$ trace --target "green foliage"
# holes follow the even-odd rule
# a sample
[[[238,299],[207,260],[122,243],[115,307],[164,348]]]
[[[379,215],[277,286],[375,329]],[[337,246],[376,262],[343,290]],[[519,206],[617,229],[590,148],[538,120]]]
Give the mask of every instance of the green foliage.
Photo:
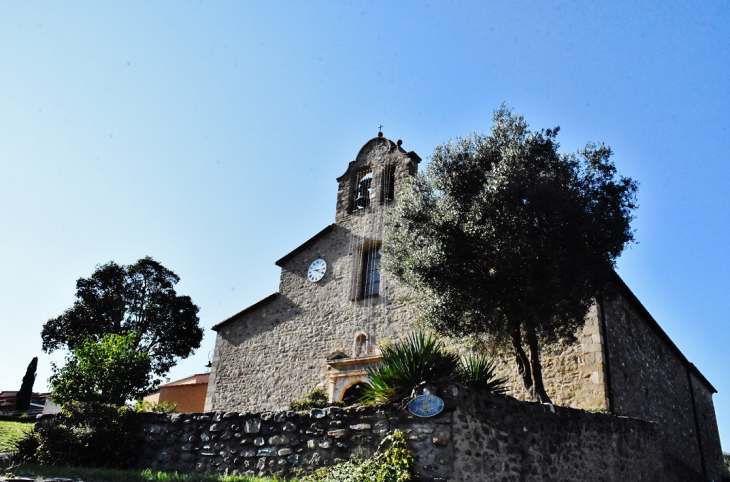
[[[506,378],[497,378],[495,373],[496,367],[495,361],[490,356],[470,353],[462,357],[448,349],[430,333],[416,332],[398,342],[381,345],[382,361],[368,370],[369,384],[366,388],[363,401],[367,403],[392,403],[410,397],[414,389],[422,385],[452,381],[456,381],[473,388],[499,393],[507,392]]]
[[[16,474],[48,478],[61,478],[88,481],[121,482],[283,482],[283,480],[275,477],[229,476],[195,473],[191,474],[171,473],[147,470],[130,470],[108,469],[76,467],[66,466],[30,464],[23,464],[12,471]]]
[[[370,403],[390,403],[401,400],[409,396],[416,387],[426,383],[438,383],[455,379],[459,361],[457,355],[446,350],[442,343],[431,334],[427,335],[421,332],[415,332],[403,340],[382,348],[382,359],[379,364],[367,370],[370,386],[366,388],[364,400]]]
[[[131,333],[126,335],[109,334],[102,336],[99,340],[89,337],[66,357],[66,365],[60,369],[52,363],[53,374],[50,379],[53,390],[53,401],[61,405],[65,405],[71,402],[100,403],[107,403],[115,405],[122,405],[128,400],[138,398],[156,387],[151,372],[151,360],[149,354],[136,350],[136,333]]]
[[[14,422],[0,421],[0,453],[8,452],[16,450],[17,442],[26,437],[33,427],[33,423]]]
[[[135,403],[135,411],[139,412],[154,413],[169,414],[178,413],[177,407],[177,403],[169,401],[160,402],[160,403],[155,402],[151,402],[143,400],[137,400]]]
[[[501,377],[496,377],[496,363],[494,359],[486,355],[471,353],[461,357],[458,372],[459,381],[465,385],[499,394],[504,394],[507,390],[507,378]]]
[[[68,403],[55,417],[38,422],[31,433],[18,444],[19,455],[23,460],[52,465],[70,465],[86,467],[125,468],[132,466],[136,459],[140,442],[133,417],[134,412],[126,407],[116,407],[107,405],[87,403]]]
[[[726,481],[730,481],[730,453],[723,452],[723,459],[725,470],[725,472],[723,480]]]
[[[342,402],[328,402],[329,398],[327,392],[322,388],[316,388],[311,391],[301,400],[295,400],[290,403],[290,408],[295,411],[307,411],[316,408],[325,408],[331,406],[343,406]]]
[[[407,446],[405,436],[402,432],[396,430],[393,434],[386,436],[381,443],[376,453],[371,457],[361,462],[353,461],[348,461],[331,467],[327,467],[319,470],[312,475],[304,478],[301,482],[403,482],[415,480],[413,465],[413,458]]]
[[[26,411],[29,409],[32,396],[32,390],[35,379],[38,360],[35,356],[28,365],[25,376],[23,378],[20,390],[17,394],[15,408],[16,411]]]
[[[90,278],[78,278],[75,303],[59,317],[49,320],[44,326],[42,332],[43,350],[48,353],[60,348],[77,349],[90,337],[99,340],[106,334],[136,334],[135,345],[139,352],[150,353],[153,374],[163,377],[176,362],[176,358],[185,358],[200,346],[203,333],[199,326],[198,307],[186,296],[178,296],[173,287],[180,280],[177,275],[148,256],[129,266],[120,266],[113,262],[98,266]]]
[[[610,278],[617,257],[634,238],[630,226],[636,204],[636,182],[617,175],[610,147],[589,144],[579,152],[560,156],[556,139],[559,128],[531,133],[524,119],[504,107],[495,112],[491,136],[475,134],[437,147],[427,168],[409,183],[387,218],[382,261],[383,272],[414,290],[419,318],[438,333],[456,337],[487,332],[502,343],[511,342],[519,356],[524,339],[528,341],[533,359],[539,360],[538,341],[552,343],[562,338],[571,339],[584,321],[587,311]],[[532,370],[535,380],[540,383],[539,361],[530,366],[526,356],[521,356],[520,370]]]

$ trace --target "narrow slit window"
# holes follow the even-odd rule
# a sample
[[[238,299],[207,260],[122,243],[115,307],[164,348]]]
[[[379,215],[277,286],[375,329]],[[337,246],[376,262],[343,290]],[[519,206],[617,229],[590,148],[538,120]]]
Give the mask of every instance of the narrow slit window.
[[[370,249],[365,253],[362,286],[362,298],[366,298],[378,295],[380,286],[380,247],[378,246]]]
[[[358,172],[356,179],[355,190],[354,209],[359,210],[367,208],[370,204],[370,198],[372,179],[372,171],[368,168]]]

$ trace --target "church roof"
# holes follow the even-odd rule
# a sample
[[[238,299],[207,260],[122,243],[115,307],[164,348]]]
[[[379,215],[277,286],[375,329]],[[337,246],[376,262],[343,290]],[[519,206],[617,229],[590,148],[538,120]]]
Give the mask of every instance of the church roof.
[[[283,267],[283,264],[308,247],[313,243],[327,234],[331,232],[334,229],[335,225],[334,223],[323,229],[312,237],[278,260],[274,263],[279,267]]]
[[[275,299],[280,295],[276,292],[251,305],[235,314],[222,321],[217,324],[212,326],[211,329],[215,331],[219,331],[222,327],[237,319],[241,316],[248,312],[259,308],[267,304]]]
[[[694,375],[711,390],[712,393],[718,393],[714,387],[702,374],[693,363],[689,361],[643,305],[618,274],[614,270],[614,281],[616,287],[621,293],[636,309],[640,313],[650,329],[652,329],[655,333],[677,357],[690,373]]]

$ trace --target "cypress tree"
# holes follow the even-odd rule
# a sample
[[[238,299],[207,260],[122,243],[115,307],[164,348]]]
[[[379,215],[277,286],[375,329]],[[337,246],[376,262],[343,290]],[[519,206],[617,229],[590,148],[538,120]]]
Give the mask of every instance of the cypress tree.
[[[35,380],[38,358],[34,357],[28,366],[25,376],[24,376],[20,390],[17,395],[15,407],[16,411],[27,411],[30,406],[33,385]]]

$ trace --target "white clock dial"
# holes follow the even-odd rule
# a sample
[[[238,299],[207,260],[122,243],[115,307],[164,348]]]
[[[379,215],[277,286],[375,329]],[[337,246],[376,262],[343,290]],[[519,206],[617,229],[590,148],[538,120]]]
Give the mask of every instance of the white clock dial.
[[[316,282],[320,281],[323,277],[326,271],[326,262],[322,259],[318,259],[313,261],[308,270],[308,279],[312,282]]]

